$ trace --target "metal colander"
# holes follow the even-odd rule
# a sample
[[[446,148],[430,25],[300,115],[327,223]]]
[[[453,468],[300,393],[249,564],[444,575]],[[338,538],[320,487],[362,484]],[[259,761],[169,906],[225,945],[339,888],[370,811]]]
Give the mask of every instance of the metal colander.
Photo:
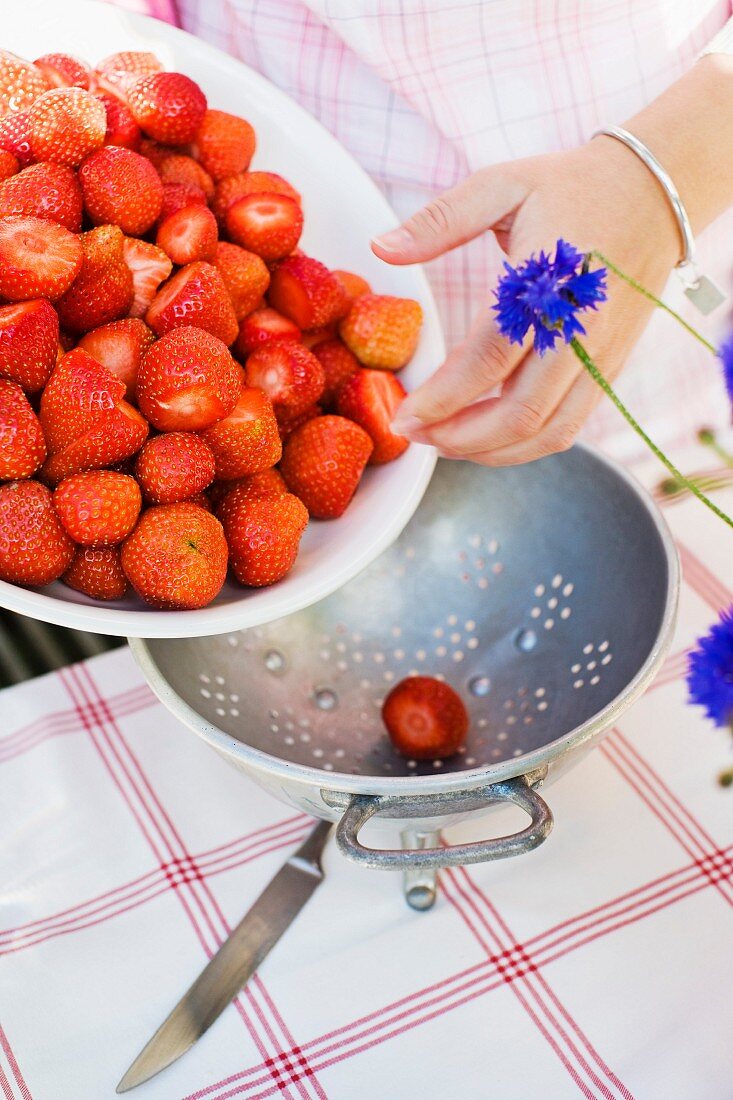
[[[421,832],[436,832],[429,819],[482,808],[498,798],[521,803],[537,822],[548,810],[532,789],[566,758],[606,730],[615,717],[649,682],[669,641],[676,606],[677,562],[668,532],[651,500],[618,468],[583,446],[528,466],[488,470],[464,463],[440,462],[422,504],[397,542],[357,578],[317,605],[269,625],[220,637],[132,642],[145,673],[164,701],[198,732],[277,795],[318,816],[337,818],[349,808],[340,830],[341,847],[350,855],[374,866],[406,866],[407,852],[377,853],[360,845],[355,836],[368,816],[421,820]],[[437,676],[454,686],[468,707],[471,723],[466,748],[451,759],[419,763],[396,754],[386,736],[379,712],[385,695],[397,681],[414,674]],[[441,857],[412,851],[410,866],[457,862],[449,848]],[[469,858],[496,858],[473,845]]]

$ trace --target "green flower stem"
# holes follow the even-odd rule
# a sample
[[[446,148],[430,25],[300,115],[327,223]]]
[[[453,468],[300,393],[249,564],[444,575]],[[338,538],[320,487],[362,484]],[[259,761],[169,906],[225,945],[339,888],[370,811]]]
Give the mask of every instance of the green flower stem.
[[[699,442],[709,448],[716,456],[720,458],[724,465],[733,469],[733,457],[718,441],[714,432],[710,429],[704,428],[699,431],[698,436]]]
[[[692,326],[678,313],[633,278],[626,274],[615,265],[601,252],[595,250],[590,254],[599,261],[627,284],[658,307],[674,318],[678,323],[700,343],[715,356],[717,356],[717,349],[697,330]]]
[[[590,357],[583,345],[574,337],[571,341],[572,349],[588,373],[611,400],[637,434],[677,481],[683,485],[715,514],[733,529],[733,519],[724,512],[704,494],[697,484],[689,479],[678,470],[671,461],[651,439],[621,400]]]

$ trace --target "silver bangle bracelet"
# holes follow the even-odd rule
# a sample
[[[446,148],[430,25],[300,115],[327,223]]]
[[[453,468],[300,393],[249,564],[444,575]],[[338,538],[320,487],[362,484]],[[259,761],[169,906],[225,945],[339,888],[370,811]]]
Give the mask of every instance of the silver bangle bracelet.
[[[711,313],[725,301],[725,294],[707,277],[699,273],[695,263],[696,249],[690,221],[684,205],[671,176],[645,144],[634,135],[620,127],[610,127],[597,130],[592,136],[608,136],[622,143],[638,157],[658,181],[668,200],[676,220],[682,244],[682,256],[675,268],[685,287],[685,293],[699,311],[705,314]]]

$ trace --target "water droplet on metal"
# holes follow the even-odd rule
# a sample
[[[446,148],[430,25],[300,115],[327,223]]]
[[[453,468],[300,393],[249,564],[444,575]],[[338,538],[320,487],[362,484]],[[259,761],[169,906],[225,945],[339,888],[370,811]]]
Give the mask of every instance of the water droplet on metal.
[[[329,711],[336,707],[338,700],[336,693],[330,689],[326,688],[316,689],[314,696],[314,700],[317,707],[322,710]]]
[[[468,684],[469,691],[474,695],[480,697],[488,695],[491,689],[491,681],[489,677],[484,675],[480,675],[472,677]]]
[[[537,635],[532,629],[522,629],[517,633],[515,640],[516,647],[522,652],[530,652],[537,646]]]
[[[264,659],[265,667],[271,672],[275,673],[282,672],[285,667],[285,659],[282,653],[276,650],[270,650],[266,652]]]

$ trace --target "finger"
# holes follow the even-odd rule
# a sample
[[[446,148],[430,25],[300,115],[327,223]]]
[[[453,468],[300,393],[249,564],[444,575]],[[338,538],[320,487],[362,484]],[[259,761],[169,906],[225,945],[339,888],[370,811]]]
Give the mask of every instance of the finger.
[[[519,206],[527,194],[527,187],[508,175],[505,166],[494,166],[475,173],[452,189],[434,199],[399,227],[372,240],[372,249],[381,259],[393,264],[407,264],[429,260],[476,237]]]
[[[500,449],[532,438],[540,433],[568,393],[579,375],[581,368],[574,354],[563,352],[554,357],[541,358],[535,354],[528,355],[515,370],[500,397],[481,401],[461,410],[451,417],[414,433],[413,439],[436,446],[443,451],[459,455]]]
[[[483,397],[508,377],[526,353],[527,345],[511,344],[498,332],[490,306],[479,312],[465,340],[451,351],[442,365],[429,379],[407,397],[399,408],[393,422],[393,431],[417,439],[416,433],[428,425],[447,419],[479,398]]]

